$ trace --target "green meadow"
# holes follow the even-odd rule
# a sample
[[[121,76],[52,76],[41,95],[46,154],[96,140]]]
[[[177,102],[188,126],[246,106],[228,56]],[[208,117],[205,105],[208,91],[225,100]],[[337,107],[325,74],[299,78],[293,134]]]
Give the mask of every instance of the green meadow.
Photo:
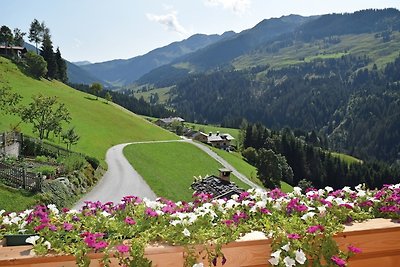
[[[202,177],[213,174],[218,176],[218,169],[222,167],[219,163],[195,146],[189,143],[183,142],[172,142],[168,143],[135,144],[127,146],[124,150],[124,155],[135,169],[141,174],[152,189],[158,196],[162,196],[175,201],[182,200],[188,201],[192,199],[193,190],[190,187],[195,177]],[[235,177],[231,177],[231,180],[241,187],[248,189],[249,187]]]
[[[45,79],[37,80],[24,75],[18,68],[7,59],[0,57],[0,86],[7,85],[23,96],[23,104],[30,103],[32,95],[42,94],[48,96],[57,96],[60,102],[64,103],[70,112],[72,119],[71,123],[64,127],[74,126],[77,133],[81,137],[77,145],[72,147],[73,150],[97,157],[99,160],[104,161],[106,150],[112,146],[117,144],[135,141],[166,140],[178,139],[177,136],[152,124],[140,117],[111,103],[107,105],[105,100],[101,99],[97,100],[92,96],[88,94],[80,92],[64,84],[57,81],[49,81]],[[15,116],[8,116],[0,114],[1,118],[0,123],[0,132],[9,130],[11,125],[15,125],[20,122],[19,118]],[[21,122],[20,127],[23,132],[30,135],[34,135],[32,132],[32,126]],[[50,140],[58,145],[58,138],[54,138]]]

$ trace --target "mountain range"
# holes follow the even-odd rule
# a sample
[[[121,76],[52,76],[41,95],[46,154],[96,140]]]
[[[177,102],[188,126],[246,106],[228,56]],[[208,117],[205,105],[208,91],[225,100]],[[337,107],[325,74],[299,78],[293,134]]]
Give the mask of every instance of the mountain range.
[[[163,47],[155,49],[144,55],[128,59],[121,59],[92,64],[81,64],[80,68],[109,83],[115,86],[121,86],[131,84],[143,75],[152,70],[163,65],[168,64],[181,57],[208,46],[214,43],[236,35],[232,30],[221,35],[213,34],[215,35],[196,34],[180,42],[175,42]]]

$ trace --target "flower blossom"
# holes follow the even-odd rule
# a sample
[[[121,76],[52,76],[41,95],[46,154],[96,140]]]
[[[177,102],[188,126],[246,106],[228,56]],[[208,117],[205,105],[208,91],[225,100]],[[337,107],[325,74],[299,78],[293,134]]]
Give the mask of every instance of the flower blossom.
[[[122,245],[124,244],[116,246],[117,251],[120,253],[125,253],[129,252],[130,247],[126,245]]]
[[[136,224],[136,221],[132,218],[128,216],[124,219],[124,222],[129,225],[133,225]]]
[[[307,259],[305,253],[300,249],[298,250],[296,250],[295,253],[295,260],[300,264],[304,264]]]
[[[189,237],[191,235],[190,231],[186,228],[181,232],[186,236]]]
[[[299,234],[295,233],[289,233],[291,234],[287,234],[287,237],[290,239],[300,239],[301,237]]]
[[[37,240],[39,240],[40,237],[38,236],[32,236],[28,237],[25,241],[25,242],[30,244],[35,245]]]
[[[294,260],[288,256],[287,255],[284,259],[285,266],[288,267],[292,267],[296,265],[296,264],[295,260]]]
[[[363,251],[361,249],[350,245],[349,247],[348,245],[348,250],[353,253],[358,254],[356,253],[360,253]]]
[[[324,231],[324,227],[321,225],[316,225],[314,226],[310,226],[307,230],[308,233],[314,233],[318,231],[318,230],[322,232]]]
[[[341,267],[345,267],[346,265],[346,261],[343,259],[337,256],[332,256],[331,259],[337,266]]]

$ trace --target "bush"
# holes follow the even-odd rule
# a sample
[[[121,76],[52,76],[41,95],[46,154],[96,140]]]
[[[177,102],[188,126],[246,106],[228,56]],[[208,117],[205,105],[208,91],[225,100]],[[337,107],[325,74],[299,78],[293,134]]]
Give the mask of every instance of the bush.
[[[36,156],[35,161],[43,163],[48,162],[48,158],[45,156]]]
[[[52,166],[38,166],[40,167],[36,167],[34,170],[35,173],[41,173],[42,175],[46,175],[46,177],[53,177],[56,173],[56,168]]]
[[[86,161],[90,163],[90,164],[93,168],[94,169],[96,170],[100,163],[98,159],[94,157],[88,156],[86,156]]]
[[[87,161],[82,156],[74,154],[72,154],[63,160],[64,170],[66,173],[70,173],[74,171],[81,170],[87,163]]]
[[[30,51],[31,52],[26,53],[25,58],[29,73],[36,78],[44,77],[44,76],[47,72],[47,64],[43,57],[35,53]]]

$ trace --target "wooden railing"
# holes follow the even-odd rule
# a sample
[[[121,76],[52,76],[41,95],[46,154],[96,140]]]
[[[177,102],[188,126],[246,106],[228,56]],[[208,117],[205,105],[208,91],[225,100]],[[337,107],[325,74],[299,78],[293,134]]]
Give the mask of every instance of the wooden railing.
[[[26,171],[26,168],[22,167],[16,167],[12,165],[7,164],[3,162],[0,162],[0,180],[6,184],[12,186],[16,188],[22,188],[29,191],[41,191],[42,182],[41,177],[34,173]]]
[[[348,267],[374,267],[378,266],[387,267],[395,267],[400,266],[400,223],[384,219],[375,219],[361,223],[356,223],[351,226],[347,226],[344,232],[336,236],[335,238],[339,245],[344,249],[350,244],[362,249],[362,253],[358,254],[350,259]],[[223,247],[223,252],[227,260],[223,267],[254,267],[269,266],[268,260],[271,253],[270,244],[270,240],[260,237],[253,238],[251,234],[242,240],[230,243]],[[31,246],[19,246],[15,247],[0,247],[0,266],[24,266],[28,267],[51,266],[75,266],[75,258],[70,255],[48,255],[43,257],[39,257],[31,255]],[[153,266],[166,267],[174,267],[183,266],[184,260],[183,256],[184,252],[183,247],[167,246],[157,246],[146,248],[146,257],[152,260]],[[90,266],[102,266],[98,260],[102,258],[102,253],[93,253],[89,255],[92,260]],[[112,266],[119,266],[115,258],[112,262]],[[222,266],[220,261],[216,266]],[[205,261],[203,266],[208,266]]]

